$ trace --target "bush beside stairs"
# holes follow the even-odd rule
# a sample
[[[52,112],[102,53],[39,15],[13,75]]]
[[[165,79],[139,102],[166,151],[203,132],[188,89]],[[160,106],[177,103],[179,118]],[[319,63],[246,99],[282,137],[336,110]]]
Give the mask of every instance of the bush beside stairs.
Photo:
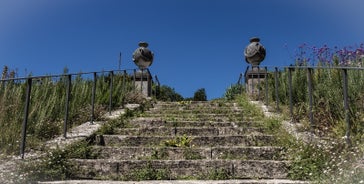
[[[276,183],[307,183],[300,181],[292,181],[288,179],[289,161],[285,160],[284,149],[278,146],[274,135],[267,134],[264,127],[260,121],[246,115],[245,110],[235,103],[229,102],[210,101],[206,102],[158,102],[151,109],[132,119],[125,125],[114,130],[112,134],[101,134],[94,137],[92,148],[93,155],[98,155],[93,159],[72,159],[71,163],[75,166],[73,176],[77,181],[66,181],[62,183],[112,183],[111,181],[119,183],[220,183],[228,184],[232,183],[251,184]]]

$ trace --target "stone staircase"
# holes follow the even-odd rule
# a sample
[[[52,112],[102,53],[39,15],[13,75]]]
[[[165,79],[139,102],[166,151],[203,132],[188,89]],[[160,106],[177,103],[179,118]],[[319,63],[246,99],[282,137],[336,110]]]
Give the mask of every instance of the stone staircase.
[[[244,116],[244,110],[234,103],[208,102],[174,103],[158,102],[154,107],[139,117],[133,119],[129,122],[127,127],[119,128],[114,135],[97,135],[92,148],[93,152],[97,154],[97,159],[73,159],[72,162],[75,166],[75,178],[86,180],[130,180],[134,181],[145,180],[158,180],[162,181],[173,180],[184,180],[188,181],[195,180],[202,184],[204,180],[223,180],[227,183],[236,183],[237,179],[241,183],[305,183],[303,182],[286,180],[289,167],[289,161],[285,160],[284,150],[276,145],[275,136],[266,134],[261,122],[249,116]]]

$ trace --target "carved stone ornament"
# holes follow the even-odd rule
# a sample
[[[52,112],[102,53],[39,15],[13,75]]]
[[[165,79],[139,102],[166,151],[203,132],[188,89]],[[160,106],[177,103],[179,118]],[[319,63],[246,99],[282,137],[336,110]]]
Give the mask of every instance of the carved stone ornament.
[[[254,66],[258,66],[264,59],[266,55],[266,51],[263,45],[259,42],[260,40],[259,38],[255,37],[254,37],[250,39],[250,44],[245,48],[244,53],[245,59],[247,63],[249,63]]]
[[[139,44],[139,48],[136,49],[133,54],[133,60],[135,64],[140,68],[138,69],[145,69],[149,67],[152,64],[154,56],[153,52],[148,49],[148,43],[144,42],[140,42]]]

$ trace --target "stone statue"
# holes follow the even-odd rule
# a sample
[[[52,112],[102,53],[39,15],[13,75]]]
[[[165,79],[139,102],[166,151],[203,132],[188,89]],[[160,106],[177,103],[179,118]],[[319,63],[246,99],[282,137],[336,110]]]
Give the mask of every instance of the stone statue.
[[[254,37],[250,39],[250,44],[245,48],[244,53],[245,58],[246,62],[251,64],[253,66],[258,66],[264,59],[266,55],[266,51],[262,44],[258,41],[260,41],[260,39],[256,37]]]
[[[148,47],[148,43],[144,42],[140,42],[139,44],[139,48],[136,49],[133,54],[133,60],[135,64],[140,68],[138,69],[145,69],[149,67],[152,64],[154,55],[152,51],[151,51],[146,47]]]

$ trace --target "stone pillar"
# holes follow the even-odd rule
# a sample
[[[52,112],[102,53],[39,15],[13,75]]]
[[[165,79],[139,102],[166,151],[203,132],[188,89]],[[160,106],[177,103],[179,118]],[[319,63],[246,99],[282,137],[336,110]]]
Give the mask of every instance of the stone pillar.
[[[135,75],[135,88],[136,92],[140,92],[141,93],[146,97],[151,97],[152,87],[152,77],[149,71],[150,70],[144,69],[142,70],[138,70]]]
[[[245,73],[245,81],[246,91],[248,95],[254,98],[260,98],[264,93],[265,92],[260,89],[265,89],[265,86],[263,86],[267,76],[267,72],[265,68],[261,68],[254,66],[256,67],[253,67]]]

